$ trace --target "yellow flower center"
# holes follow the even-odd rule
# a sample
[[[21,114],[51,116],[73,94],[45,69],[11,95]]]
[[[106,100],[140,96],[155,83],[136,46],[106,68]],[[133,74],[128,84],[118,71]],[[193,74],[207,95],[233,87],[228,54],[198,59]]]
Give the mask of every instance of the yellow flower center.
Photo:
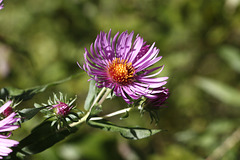
[[[118,58],[115,59],[109,63],[108,68],[108,73],[111,78],[113,81],[123,85],[129,84],[129,83],[133,82],[134,73],[135,71],[132,65],[132,63],[128,63],[124,60],[121,60]]]

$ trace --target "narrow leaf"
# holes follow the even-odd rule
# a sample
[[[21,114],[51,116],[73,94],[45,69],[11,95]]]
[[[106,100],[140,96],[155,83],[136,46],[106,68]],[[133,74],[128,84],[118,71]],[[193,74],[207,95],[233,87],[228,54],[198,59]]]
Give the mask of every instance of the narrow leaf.
[[[92,120],[88,121],[88,124],[93,127],[102,129],[106,131],[117,132],[118,132],[125,138],[135,140],[142,139],[148,137],[157,133],[161,131],[160,129],[150,129],[134,127],[123,127],[115,125],[105,121],[90,121]]]
[[[50,121],[45,121],[38,126],[32,130],[31,134],[22,140],[20,142],[14,152],[20,152],[26,154],[24,155],[29,155],[38,153],[43,151],[47,149],[52,146],[58,142],[62,140],[69,135],[77,131],[77,128],[71,128],[59,130],[56,129],[56,127],[51,125],[52,122]]]
[[[225,47],[221,47],[219,53],[220,51],[220,56],[227,62],[232,69],[240,73],[240,51],[239,49],[232,46],[223,46]]]
[[[65,79],[58,81],[52,82],[47,84],[34,87],[25,89],[20,89],[12,87],[6,87],[1,89],[0,92],[0,99],[5,99],[7,97],[11,99],[15,99],[20,101],[23,100],[27,100],[32,98],[35,94],[45,91],[48,87],[60,84],[70,80],[74,77],[78,76],[80,74],[72,76],[71,76]]]
[[[22,123],[28,120],[29,120],[35,116],[41,109],[45,108],[46,107],[42,107],[40,108],[27,108],[23,109],[18,112],[21,117],[22,117],[21,122],[22,120]]]
[[[97,94],[97,89],[95,85],[95,81],[91,80],[93,81],[90,81],[88,94],[86,100],[85,101],[84,108],[87,112],[89,110],[92,103],[94,99],[96,94]]]
[[[240,107],[240,91],[239,91],[234,88],[222,83],[218,81],[206,78],[200,77],[199,76],[196,80],[196,85],[202,89],[209,94],[213,96],[219,100],[229,105],[233,106]]]

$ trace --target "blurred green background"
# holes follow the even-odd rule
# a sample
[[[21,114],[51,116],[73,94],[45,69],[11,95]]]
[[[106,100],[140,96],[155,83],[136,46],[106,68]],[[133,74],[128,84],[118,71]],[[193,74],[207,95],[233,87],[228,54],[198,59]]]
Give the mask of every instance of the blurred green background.
[[[131,115],[129,119],[120,121],[117,117],[111,120],[122,125],[140,126],[151,128],[161,128],[167,130],[149,138],[137,141],[126,140],[116,133],[110,133],[84,125],[79,128],[78,132],[43,152],[30,157],[27,159],[40,160],[48,159],[55,160],[61,159],[66,160],[106,160],[110,159],[137,160],[147,159],[152,160],[173,160],[204,159],[212,154],[217,147],[223,155],[222,160],[236,160],[240,158],[240,147],[239,138],[240,132],[233,133],[237,130],[240,120],[240,85],[239,81],[240,65],[240,0],[200,0],[196,1],[190,0],[170,0],[166,1],[154,0],[95,0],[60,0],[54,1],[32,0],[19,1],[12,0],[4,2],[4,9],[0,11],[0,88],[8,86],[20,88],[27,88],[66,78],[74,74],[81,73],[81,76],[58,86],[51,87],[47,91],[36,96],[31,100],[22,103],[18,108],[33,107],[34,102],[41,103],[47,101],[48,97],[52,96],[52,92],[60,92],[67,93],[69,97],[78,96],[78,107],[82,109],[88,89],[88,76],[77,66],[76,62],[83,63],[84,47],[89,48],[101,30],[107,32],[112,29],[113,34],[127,30],[134,31],[135,35],[139,34],[150,44],[156,41],[156,46],[161,49],[160,54],[163,58],[157,65],[166,65],[161,76],[170,76],[166,87],[170,88],[171,96],[168,100],[167,107],[160,111],[160,120],[157,126],[150,124],[150,119],[146,113],[142,118],[138,113]],[[14,132],[14,139],[20,140],[30,133],[31,129],[43,120],[40,113],[37,117],[23,124],[21,129]],[[105,102],[104,112],[105,113],[126,107],[120,98]],[[233,138],[232,147],[226,147],[224,140]]]

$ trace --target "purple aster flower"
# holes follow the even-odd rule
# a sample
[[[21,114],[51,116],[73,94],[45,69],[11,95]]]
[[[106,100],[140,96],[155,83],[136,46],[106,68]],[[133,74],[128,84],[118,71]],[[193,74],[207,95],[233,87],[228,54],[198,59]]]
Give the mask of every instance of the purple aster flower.
[[[128,34],[127,30],[119,35],[119,31],[111,40],[111,29],[108,34],[103,32],[98,35],[94,43],[92,43],[90,49],[90,53],[86,48],[84,56],[85,58],[85,63],[83,66],[83,68],[88,74],[91,77],[90,80],[94,80],[97,82],[96,84],[99,88],[106,87],[114,90],[114,93],[118,96],[122,96],[127,103],[131,103],[131,100],[140,98],[142,96],[146,96],[150,95],[153,91],[153,89],[156,89],[166,84],[168,77],[155,77],[163,70],[163,66],[156,67],[151,69],[147,69],[158,61],[163,57],[159,56],[158,58],[159,49],[156,48],[154,42],[151,46],[146,44],[143,39],[138,34],[132,43],[133,39],[134,31]],[[154,74],[153,72],[157,70],[160,70]]]
[[[63,102],[57,101],[58,104],[54,105],[53,104],[51,109],[56,108],[56,114],[60,116],[65,117],[69,113],[73,106],[70,107],[69,105]]]
[[[17,115],[15,114],[17,113],[13,112],[5,118],[0,121],[0,159],[3,159],[3,156],[9,156],[7,155],[13,151],[8,147],[12,147],[15,146],[20,142],[14,141],[16,140],[6,139],[9,138],[11,136],[11,132],[19,127],[18,125],[12,125],[16,122],[20,120],[20,118],[13,118]],[[0,106],[0,113],[2,113],[9,107],[12,102],[11,101],[7,101],[1,108]],[[8,133],[7,135],[5,134]]]
[[[3,0],[0,0],[0,10],[3,9],[4,3],[3,5]]]

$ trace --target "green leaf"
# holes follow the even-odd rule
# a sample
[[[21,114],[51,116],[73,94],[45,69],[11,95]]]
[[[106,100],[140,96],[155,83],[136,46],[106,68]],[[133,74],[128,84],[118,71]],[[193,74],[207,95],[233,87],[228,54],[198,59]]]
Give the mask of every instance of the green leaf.
[[[239,49],[232,46],[223,46],[225,47],[221,47],[220,50],[220,55],[231,67],[231,68],[240,73],[240,51]]]
[[[119,132],[123,137],[128,139],[137,140],[145,138],[155,134],[161,131],[160,129],[150,129],[134,127],[123,127],[115,125],[105,121],[90,121],[92,120],[88,121],[88,124],[93,127],[102,129],[106,131],[117,132]]]
[[[229,105],[233,106],[240,107],[240,92],[232,87],[229,86],[218,81],[206,78],[200,77],[199,76],[196,80],[196,85],[202,89],[209,94],[213,96],[219,100]]]
[[[97,89],[95,85],[95,81],[91,80],[93,81],[90,81],[88,94],[86,100],[85,101],[84,108],[87,112],[89,110],[91,105],[94,100],[95,96],[96,98],[97,93]]]
[[[42,107],[40,108],[26,108],[19,111],[18,112],[21,117],[22,117],[21,122],[22,120],[22,123],[28,120],[29,120],[35,116],[41,109],[45,108],[46,107]]]
[[[65,79],[58,81],[52,82],[47,84],[34,87],[25,89],[20,89],[12,87],[6,87],[1,89],[0,92],[0,99],[5,99],[7,97],[11,99],[15,99],[20,101],[22,100],[26,100],[30,99],[36,94],[42,92],[44,92],[48,87],[60,84],[70,80],[74,77],[78,76],[80,74],[76,74],[78,75],[71,76]]]
[[[58,142],[62,140],[69,135],[77,131],[77,128],[71,128],[59,130],[56,129],[56,126],[52,126],[51,123],[53,122],[49,121],[45,121],[38,126],[32,130],[31,134],[22,140],[21,140],[19,144],[15,149],[14,147],[14,152],[20,152],[26,155],[36,154],[45,150],[52,146]]]

